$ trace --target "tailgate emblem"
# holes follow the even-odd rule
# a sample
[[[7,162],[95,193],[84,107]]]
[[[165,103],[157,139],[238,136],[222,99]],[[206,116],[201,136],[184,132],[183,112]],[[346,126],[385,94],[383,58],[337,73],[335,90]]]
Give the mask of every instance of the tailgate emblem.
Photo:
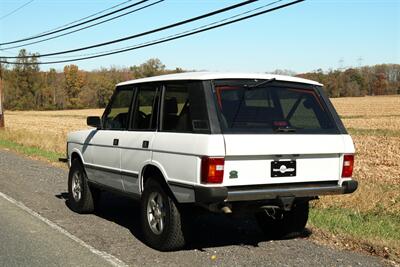
[[[229,177],[231,179],[238,178],[238,172],[236,170],[232,170],[231,172],[230,170]]]

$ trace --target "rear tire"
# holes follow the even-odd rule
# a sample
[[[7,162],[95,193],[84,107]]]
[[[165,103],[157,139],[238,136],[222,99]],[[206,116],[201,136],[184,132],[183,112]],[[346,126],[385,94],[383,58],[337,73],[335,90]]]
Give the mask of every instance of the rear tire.
[[[142,195],[141,204],[141,219],[144,238],[145,242],[151,247],[161,251],[168,251],[180,249],[185,245],[185,240],[182,228],[182,219],[181,214],[174,199],[171,197],[155,179],[149,179],[146,183],[144,191]]]
[[[268,238],[273,239],[279,239],[292,238],[300,235],[303,233],[308,220],[309,210],[309,201],[301,202],[294,203],[290,211],[286,211],[278,210],[273,214],[269,214],[265,211],[254,214],[259,226],[263,231]]]
[[[88,213],[92,213],[94,210],[94,201],[93,197],[92,192],[88,184],[87,177],[86,173],[81,162],[77,159],[73,160],[69,171],[68,188],[68,203],[71,209],[76,212],[81,214]]]

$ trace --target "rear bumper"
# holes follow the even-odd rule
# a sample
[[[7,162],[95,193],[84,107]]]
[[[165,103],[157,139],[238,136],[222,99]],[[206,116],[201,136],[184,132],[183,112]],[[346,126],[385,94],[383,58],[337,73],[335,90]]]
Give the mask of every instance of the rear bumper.
[[[329,182],[307,183],[280,184],[274,185],[250,186],[218,187],[194,187],[195,195],[195,201],[201,203],[210,203],[223,202],[264,200],[280,198],[281,197],[313,197],[324,195],[349,194],[353,192],[358,188],[358,182],[354,180],[343,181],[342,185],[338,185],[337,181]]]
[[[58,160],[59,162],[68,163],[68,158],[59,158]]]

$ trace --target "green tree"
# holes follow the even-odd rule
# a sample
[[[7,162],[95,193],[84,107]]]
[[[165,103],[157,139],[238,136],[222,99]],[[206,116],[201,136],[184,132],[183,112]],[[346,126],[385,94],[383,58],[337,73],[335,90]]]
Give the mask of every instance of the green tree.
[[[78,66],[72,64],[64,67],[64,80],[63,85],[67,98],[66,100],[67,108],[78,108],[82,106],[80,106],[79,95],[85,83],[85,77],[84,73],[79,70]]]
[[[134,78],[141,78],[154,76],[162,74],[165,74],[165,66],[160,60],[156,58],[153,58],[148,60],[144,63],[138,66],[134,65],[135,66],[130,67],[130,69],[133,73]]]
[[[327,91],[330,97],[358,96],[371,95],[393,94],[400,93],[400,64],[380,64],[382,65],[366,66],[357,69],[351,68],[343,71],[341,70],[332,70],[326,73],[322,72],[322,70],[297,75],[300,77],[306,78],[317,81],[324,84]]]
[[[26,109],[40,109],[41,103],[40,92],[41,82],[38,63],[37,65],[37,54],[30,54],[25,49],[21,49],[16,60],[18,64],[14,65],[12,71],[8,72],[5,78],[7,80],[5,88],[5,109],[15,109],[19,110]]]

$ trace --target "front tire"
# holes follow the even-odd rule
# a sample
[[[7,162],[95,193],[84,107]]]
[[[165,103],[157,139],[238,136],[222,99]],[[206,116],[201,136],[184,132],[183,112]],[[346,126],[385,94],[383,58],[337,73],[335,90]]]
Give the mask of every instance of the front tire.
[[[274,214],[265,212],[265,211],[257,213],[255,215],[258,225],[268,238],[273,239],[279,239],[292,238],[300,235],[303,233],[308,220],[309,210],[309,201],[300,202],[294,203],[291,210],[289,211],[276,210]]]
[[[161,251],[168,251],[180,249],[185,245],[185,240],[182,228],[182,220],[181,214],[177,206],[175,201],[163,188],[155,179],[150,179],[146,183],[141,202],[141,219],[144,238],[146,243],[151,247]]]
[[[83,167],[81,162],[77,159],[72,161],[69,173],[68,186],[68,203],[71,209],[76,212],[82,214],[86,213],[90,213],[94,211],[94,202],[92,193],[88,184],[87,179],[86,173]]]

